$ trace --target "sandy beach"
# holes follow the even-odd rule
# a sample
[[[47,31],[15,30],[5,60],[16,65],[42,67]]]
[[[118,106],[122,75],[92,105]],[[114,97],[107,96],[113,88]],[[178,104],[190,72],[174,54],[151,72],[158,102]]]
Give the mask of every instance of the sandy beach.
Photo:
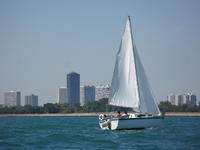
[[[82,116],[99,116],[99,115],[103,113],[101,112],[95,112],[97,113],[93,112],[95,113],[77,113],[61,114],[57,113],[59,114],[0,114],[0,117],[9,117],[10,115],[10,117],[14,116],[12,117],[17,116],[31,116],[29,117],[39,116],[43,117],[43,116],[47,117],[45,116],[53,117],[64,116],[68,117],[73,116],[81,117]],[[166,115],[164,116],[200,116],[200,113],[198,112],[168,112],[164,114]],[[103,114],[112,115],[113,113],[104,112]]]
[[[200,112],[167,112],[166,114],[165,112],[165,116],[200,116]]]

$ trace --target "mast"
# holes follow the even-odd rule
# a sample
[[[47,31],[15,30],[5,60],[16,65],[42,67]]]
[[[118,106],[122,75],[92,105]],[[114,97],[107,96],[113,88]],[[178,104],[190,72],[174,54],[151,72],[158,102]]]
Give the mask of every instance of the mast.
[[[138,93],[139,99],[140,100],[140,96],[139,83],[137,73],[136,57],[135,50],[134,51],[133,37],[132,29],[131,20],[130,16],[128,16],[129,22],[129,26],[131,34],[131,39],[132,43],[133,53],[134,61],[136,74],[137,86]],[[141,103],[139,100],[139,110],[141,113],[141,111],[140,107]]]

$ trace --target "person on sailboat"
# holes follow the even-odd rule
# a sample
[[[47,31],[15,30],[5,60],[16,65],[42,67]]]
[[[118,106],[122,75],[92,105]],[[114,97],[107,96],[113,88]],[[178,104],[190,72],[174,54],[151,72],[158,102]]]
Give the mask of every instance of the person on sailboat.
[[[102,121],[103,120],[107,120],[107,118],[108,120],[107,115],[104,114],[103,117]]]
[[[123,113],[122,118],[126,119],[130,117],[129,116],[127,112],[128,111],[124,111],[124,115]]]
[[[115,114],[116,119],[117,118],[121,118],[120,110],[119,112],[118,110]]]

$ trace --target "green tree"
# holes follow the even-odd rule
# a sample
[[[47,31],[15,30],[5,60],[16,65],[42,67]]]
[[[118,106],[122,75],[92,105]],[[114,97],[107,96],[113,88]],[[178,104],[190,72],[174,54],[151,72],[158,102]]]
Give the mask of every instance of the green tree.
[[[44,112],[47,113],[58,113],[59,111],[59,109],[58,105],[50,103],[46,103],[48,104],[44,104]]]

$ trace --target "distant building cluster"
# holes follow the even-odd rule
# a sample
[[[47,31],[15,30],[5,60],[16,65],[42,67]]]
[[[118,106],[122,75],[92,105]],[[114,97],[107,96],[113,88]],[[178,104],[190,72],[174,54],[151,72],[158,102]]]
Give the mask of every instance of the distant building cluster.
[[[75,72],[72,72],[67,74],[66,79],[66,86],[59,87],[57,90],[57,98],[56,102],[60,104],[62,104],[66,103],[71,105],[79,103],[82,106],[91,101],[97,101],[103,98],[109,98],[110,90],[110,85],[100,85],[96,86],[90,85],[80,85],[80,74],[79,74]],[[185,104],[187,104],[193,106],[199,105],[200,107],[200,102],[197,102],[197,96],[191,93],[184,94],[180,94],[170,93],[167,97],[167,101],[168,101],[173,105],[179,106]],[[4,92],[4,104],[0,104],[0,107],[6,107],[21,106],[21,92],[19,91],[12,90],[10,91]],[[38,106],[38,96],[33,94],[29,94],[31,95],[25,95],[24,100],[24,105]]]
[[[72,73],[68,73],[66,77],[66,86],[59,87],[57,90],[57,96],[56,103],[62,104],[66,103],[71,105],[79,103],[82,106],[91,101],[97,101],[103,98],[109,98],[110,90],[110,85],[100,85],[96,86],[92,85],[80,85],[80,74],[79,74],[75,72],[70,72]],[[21,92],[12,90],[13,91],[8,91],[4,93],[4,104],[0,104],[0,107],[5,107],[3,106],[10,107],[17,106],[21,106]],[[38,96],[34,94],[29,94],[31,95],[25,95],[24,100],[24,105],[38,106]]]
[[[4,106],[8,107],[21,106],[21,92],[19,91],[10,90],[12,91],[8,91],[4,93]],[[33,94],[25,96],[24,101],[26,106],[27,105],[38,106],[38,96],[37,96]]]
[[[172,105],[176,105],[178,106],[184,104],[188,104],[194,106],[198,105],[197,104],[197,96],[191,93],[185,94],[178,94],[172,93],[167,96],[167,101],[169,101]]]
[[[85,105],[87,102],[92,101],[98,100],[104,98],[108,98],[109,96],[109,92],[110,86],[108,85],[104,85],[96,86],[96,87],[92,85],[80,85],[80,74],[79,74],[75,72],[72,72],[67,74],[67,80],[66,87],[59,87],[57,91],[57,103],[64,104],[62,103],[67,103],[71,105],[75,104],[76,103],[80,103],[81,106]]]

